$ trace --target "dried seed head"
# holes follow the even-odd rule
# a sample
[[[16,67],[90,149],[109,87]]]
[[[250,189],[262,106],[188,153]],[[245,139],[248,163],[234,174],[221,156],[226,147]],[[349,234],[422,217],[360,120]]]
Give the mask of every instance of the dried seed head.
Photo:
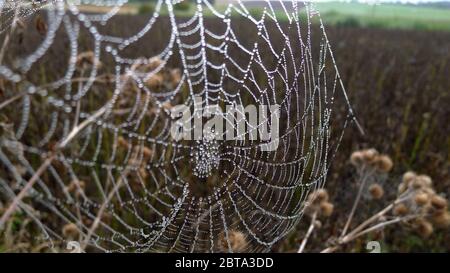
[[[315,222],[314,220],[314,226],[316,229],[320,229],[322,226],[322,222],[320,220],[316,220]]]
[[[70,193],[79,193],[79,190],[84,191],[86,186],[86,183],[84,181],[80,180],[74,180],[70,182],[70,183],[67,187],[67,191]]]
[[[148,174],[147,169],[143,166],[139,168],[139,173],[142,179],[144,179],[144,182],[145,180],[148,176]]]
[[[102,222],[106,223],[110,223],[113,218],[112,214],[108,212],[104,211],[102,215],[101,214],[101,218]]]
[[[425,175],[420,175],[416,177],[416,180],[419,180],[421,182],[423,186],[427,187],[431,187],[432,185],[432,180],[429,176]]]
[[[155,74],[146,81],[146,85],[151,89],[157,89],[161,87],[164,81],[164,77],[163,76],[159,74]]]
[[[419,206],[423,206],[427,204],[429,201],[430,200],[429,195],[423,192],[419,192],[421,193],[417,193],[414,198],[415,203]]]
[[[332,203],[326,202],[322,202],[320,205],[320,212],[324,217],[328,217],[332,214],[334,209],[334,205]]]
[[[411,181],[411,184],[412,188],[417,190],[427,188],[427,187],[423,180],[422,179],[418,179],[418,177],[417,177]]]
[[[95,57],[95,53],[92,51],[87,51],[79,54],[76,59],[76,67],[86,69],[95,65],[95,68],[99,68],[101,66],[101,62]]]
[[[172,69],[171,71],[170,69],[170,74],[172,85],[175,86],[179,84],[181,80],[181,76],[182,76],[180,69]]]
[[[416,175],[417,174],[411,171],[407,171],[409,172],[404,173],[402,180],[403,184],[404,182],[407,187],[414,179],[415,179]]]
[[[448,202],[446,199],[438,195],[433,195],[431,199],[431,203],[434,209],[435,208],[437,210],[443,210],[447,208]]]
[[[376,159],[378,155],[379,154],[377,150],[372,148],[372,149],[363,150],[362,153],[363,158],[367,163],[372,164]]]
[[[426,238],[430,236],[433,232],[433,227],[431,223],[425,220],[421,219],[416,222],[416,230],[419,234],[421,237]]]
[[[320,189],[310,193],[308,196],[307,201],[309,204],[308,208],[312,209],[310,208],[314,207],[312,210],[319,208],[316,206],[322,202],[328,201],[329,197],[329,196],[326,190],[324,189]]]
[[[374,199],[378,199],[382,198],[384,194],[384,190],[382,186],[376,183],[373,184],[369,186],[369,192],[372,198]]]
[[[444,210],[439,210],[441,211],[437,211],[432,215],[431,220],[436,227],[441,228],[446,228],[450,226],[450,214],[449,212]]]
[[[153,57],[148,60],[148,64],[146,68],[151,71],[152,70],[156,69],[157,68],[162,65],[163,61],[158,57]]]
[[[82,221],[85,226],[92,226],[93,222],[93,220],[87,216],[83,215],[82,217]]]
[[[93,51],[85,51],[87,52],[83,52],[78,55],[77,58],[76,62],[77,66],[80,66],[86,63],[90,65],[91,65],[94,63],[95,55]]]
[[[219,240],[218,244],[221,250],[225,252],[227,252],[230,250],[235,253],[243,252],[248,244],[245,236],[242,232],[234,230],[230,230],[229,232],[228,230],[228,242],[224,233],[223,233],[219,236]]]
[[[320,189],[316,191],[315,197],[318,202],[328,201],[329,197],[329,196],[326,190],[324,189]]]
[[[351,164],[357,167],[362,165],[364,160],[363,157],[363,153],[360,151],[356,151],[352,153],[350,159]]]
[[[171,110],[173,107],[171,103],[169,102],[171,101],[169,101],[165,102],[162,106],[163,108],[167,110]]]
[[[149,159],[152,156],[153,152],[150,148],[144,146],[142,149],[143,149],[143,155],[145,159]]]
[[[387,172],[391,171],[392,167],[393,167],[393,163],[390,157],[386,155],[380,155],[376,160],[376,164],[379,170],[379,171],[387,173]]]
[[[402,194],[403,193],[408,189],[408,186],[404,183],[400,183],[398,187],[398,194]]]
[[[397,205],[396,205],[393,210],[394,215],[401,216],[403,216],[409,213],[409,209],[408,208],[405,204],[401,203]]]
[[[436,191],[435,193],[434,189],[427,187],[425,188],[423,188],[422,191],[430,195],[431,196],[436,194]]]
[[[78,228],[74,223],[70,223],[63,226],[62,233],[64,237],[70,239],[74,239],[77,235],[78,237],[79,232]]]
[[[126,139],[121,136],[119,137],[118,138],[118,145],[124,148],[129,148],[129,144],[130,145]]]

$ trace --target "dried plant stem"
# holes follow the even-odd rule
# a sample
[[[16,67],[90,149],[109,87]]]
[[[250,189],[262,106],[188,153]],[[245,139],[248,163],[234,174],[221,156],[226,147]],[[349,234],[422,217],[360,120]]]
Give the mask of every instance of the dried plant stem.
[[[353,204],[353,206],[349,215],[347,221],[341,234],[341,236],[345,236],[348,229],[349,228],[357,207],[359,203],[360,199],[362,195],[363,190],[365,187],[368,178],[372,172],[364,172],[364,170],[361,171],[364,173],[362,176],[359,182],[360,186],[358,192],[358,193]]]
[[[325,249],[320,252],[323,253],[328,253],[336,251],[341,246],[348,243],[361,236],[373,231],[378,230],[386,226],[391,225],[403,221],[407,221],[413,219],[417,217],[417,215],[411,215],[403,217],[397,217],[391,220],[378,223],[373,226],[369,226],[388,213],[390,211],[398,204],[404,201],[410,196],[406,193],[387,206],[371,217],[363,222],[350,232],[346,235],[342,237],[338,240],[337,245]]]
[[[15,210],[21,201],[38,180],[40,177],[47,169],[55,158],[58,150],[63,148],[83,129],[92,122],[96,120],[99,116],[105,112],[106,108],[104,107],[99,110],[93,115],[84,121],[79,125],[73,128],[70,134],[66,137],[52,154],[48,157],[33,175],[18,195],[14,199],[12,203],[5,212],[2,216],[0,220],[0,229],[3,229],[4,224],[10,216]]]
[[[21,191],[14,199],[12,203],[5,212],[2,216],[0,220],[0,228],[1,230],[4,225],[4,224],[10,216],[15,210],[21,201],[26,195],[27,193],[34,185],[38,180],[41,175],[45,172],[48,167],[52,162],[56,156],[57,155],[53,154],[51,156],[47,158],[39,168],[30,179]]]
[[[109,204],[113,197],[117,192],[122,185],[124,179],[121,178],[111,191],[109,193],[106,199],[103,203],[98,211],[95,219],[88,232],[86,237],[83,242],[80,249],[84,250],[88,244],[90,239],[99,225],[101,221],[101,219],[108,204]],[[123,176],[125,177],[128,175],[129,171],[126,171]]]
[[[369,225],[377,220],[383,216],[391,210],[398,204],[404,201],[409,198],[409,197],[408,193],[405,193],[398,198],[393,202],[365,221],[359,225],[345,236],[341,237],[341,241],[345,243],[348,242],[348,238],[349,238],[356,234],[360,232]]]
[[[311,220],[311,222],[306,234],[297,252],[298,253],[303,253],[305,247],[307,242],[313,231],[315,227],[315,223],[317,216],[317,212],[316,212],[312,215]]]
[[[394,207],[395,203],[396,202],[394,202],[383,209],[379,212],[374,215],[368,219],[366,220],[353,230],[339,240],[340,242],[345,243],[349,242],[352,237],[356,234],[360,232],[366,227],[383,216]]]
[[[337,245],[330,247],[327,248],[321,251],[321,253],[329,253],[334,252],[340,248],[341,246],[354,240],[368,233],[384,228],[384,227],[398,223],[398,222],[407,221],[417,217],[417,215],[412,215],[414,216],[398,217],[397,217],[391,220],[382,222],[361,231],[362,232],[356,233],[352,233],[352,235],[349,234],[349,235],[345,237],[345,239],[339,241]]]
[[[106,111],[106,106],[100,109],[95,113],[91,116],[78,125],[74,127],[64,140],[62,140],[59,146],[60,149],[62,149],[80,132],[87,126],[91,123],[93,122],[99,117]]]
[[[391,220],[382,222],[375,225],[364,230],[360,232],[355,234],[348,238],[348,241],[351,241],[361,236],[366,234],[380,229],[385,227],[386,226],[394,224],[402,221],[406,221],[414,218],[418,216],[414,215],[413,216],[401,217],[397,217]]]
[[[0,104],[0,110],[8,105],[24,96],[24,94],[19,94],[5,101]]]

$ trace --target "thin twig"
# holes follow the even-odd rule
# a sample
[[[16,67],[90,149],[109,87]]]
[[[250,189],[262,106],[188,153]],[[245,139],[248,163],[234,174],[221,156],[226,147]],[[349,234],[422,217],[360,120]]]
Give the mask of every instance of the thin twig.
[[[0,105],[0,110],[5,107],[11,103],[24,96],[24,94],[19,94],[15,96],[11,98],[10,98],[2,103]]]
[[[394,219],[389,221],[385,221],[370,227],[365,228],[379,219],[386,214],[391,210],[398,204],[403,202],[410,197],[408,192],[406,192],[400,196],[393,202],[365,221],[359,225],[345,236],[339,238],[337,245],[327,248],[321,251],[321,253],[328,253],[336,251],[341,246],[348,243],[361,236],[368,233],[379,229],[386,226],[394,224],[401,221],[410,220],[418,216],[416,215],[412,215],[405,217],[398,217]]]
[[[106,111],[106,106],[104,106],[91,116],[78,125],[79,126],[74,127],[67,137],[63,140],[61,142],[59,146],[60,149],[63,149],[73,138],[87,126],[91,123],[93,122]]]
[[[417,215],[411,215],[413,216],[401,217],[397,217],[391,220],[382,222],[368,228],[357,233],[352,232],[352,233],[346,236],[344,240],[339,241],[337,245],[330,247],[327,248],[321,251],[321,253],[329,253],[334,252],[339,249],[342,245],[346,244],[366,234],[383,228],[387,226],[395,224],[402,221],[407,221],[413,219],[417,217]]]
[[[360,185],[357,196],[356,197],[353,206],[346,223],[342,232],[341,235],[342,236],[346,235],[346,233],[350,225],[355,212],[358,205],[367,181],[367,179],[371,174],[373,172],[366,172],[362,177],[360,181]]]
[[[110,192],[98,211],[95,219],[93,223],[88,231],[88,233],[81,246],[81,249],[84,250],[89,242],[90,239],[99,225],[104,212],[113,197],[122,185],[123,183],[123,179],[121,178],[115,186]],[[123,175],[125,177],[128,175],[129,171],[128,169]]]
[[[349,240],[350,241],[355,239],[370,232],[378,230],[386,226],[394,224],[402,221],[406,221],[414,218],[418,216],[415,215],[414,216],[404,217],[397,217],[391,220],[382,222],[375,225],[360,232],[353,235]]]
[[[408,193],[405,193],[399,197],[393,202],[368,219],[366,220],[354,229],[344,237],[341,237],[341,241],[347,241],[347,237],[348,237],[352,236],[361,231],[366,227],[383,216],[391,210],[398,204],[403,202],[410,197]]]
[[[303,253],[305,247],[307,242],[313,231],[315,227],[315,223],[317,216],[317,212],[314,212],[311,219],[311,223],[303,240],[299,248],[297,253]]]
[[[21,191],[14,199],[12,203],[5,212],[2,216],[0,220],[0,228],[1,230],[4,224],[10,216],[15,210],[18,205],[25,196],[27,193],[34,185],[52,162],[56,156],[57,155],[53,154],[51,156],[47,158],[39,168],[30,179],[25,186]]]

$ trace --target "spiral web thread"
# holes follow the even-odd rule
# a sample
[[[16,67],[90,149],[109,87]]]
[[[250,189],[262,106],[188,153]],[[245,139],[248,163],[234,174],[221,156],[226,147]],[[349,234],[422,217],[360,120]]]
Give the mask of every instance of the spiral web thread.
[[[308,193],[322,186],[345,128],[353,116],[319,14],[309,2],[265,1],[263,12],[255,15],[245,2],[234,2],[221,12],[207,1],[197,1],[195,15],[189,18],[176,16],[174,10],[179,1],[157,1],[153,14],[140,21],[131,16],[120,15],[120,8],[127,1],[88,1],[109,10],[97,14],[83,12],[83,6],[70,1],[53,1],[34,13],[19,5],[16,10],[0,7],[3,16],[12,16],[0,37],[11,36],[0,64],[0,78],[2,84],[0,162],[0,199],[6,208],[34,178],[35,182],[17,207],[32,219],[43,235],[41,239],[63,247],[70,240],[80,241],[84,251],[129,252],[221,252],[236,251],[249,252],[268,251],[294,227],[302,215]],[[280,104],[280,144],[274,152],[261,151],[261,141],[248,140],[174,141],[170,134],[170,126],[174,121],[169,110],[178,103],[193,107],[196,96],[202,98],[202,105],[239,103],[260,105]],[[19,35],[37,37],[35,42],[22,41],[24,47],[16,46]],[[16,19],[26,23],[25,30],[12,30]],[[38,20],[44,33],[36,34],[33,25]],[[333,123],[335,112],[340,114],[340,122]]]

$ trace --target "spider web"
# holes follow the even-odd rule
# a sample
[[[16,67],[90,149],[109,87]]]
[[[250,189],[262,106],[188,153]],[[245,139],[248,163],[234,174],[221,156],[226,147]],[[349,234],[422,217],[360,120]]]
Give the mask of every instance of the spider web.
[[[323,186],[332,160],[346,126],[353,117],[320,16],[312,4],[293,1],[265,1],[261,13],[255,14],[246,2],[233,2],[223,10],[218,10],[206,0],[196,2],[193,17],[176,16],[174,10],[180,1],[157,1],[153,15],[119,15],[123,1],[88,1],[92,5],[108,9],[85,12],[82,4],[71,1],[54,1],[36,12],[20,6],[1,12],[12,17],[2,33],[0,41],[10,33],[11,40],[0,63],[0,79],[2,83],[0,162],[0,195],[6,208],[31,181],[35,182],[17,206],[34,220],[44,239],[54,245],[64,245],[71,240],[78,240],[86,251],[127,252],[234,252],[232,237],[237,232],[245,237],[243,252],[268,251],[298,223],[302,215],[308,193]],[[280,105],[280,133],[278,149],[268,152],[261,149],[263,142],[245,139],[216,141],[174,141],[169,132],[174,121],[169,112],[178,103],[193,108],[199,96],[201,106],[216,104]],[[26,31],[11,30],[17,17],[27,24]],[[32,30],[37,16],[45,32],[40,35]],[[71,239],[64,228],[70,224],[77,230]]]

